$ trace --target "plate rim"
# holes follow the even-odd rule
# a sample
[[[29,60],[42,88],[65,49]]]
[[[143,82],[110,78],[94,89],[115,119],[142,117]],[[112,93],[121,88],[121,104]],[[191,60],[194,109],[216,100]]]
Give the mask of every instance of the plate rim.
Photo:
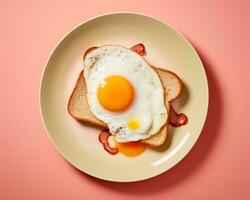
[[[107,12],[90,17],[89,17],[71,28],[67,31],[63,35],[56,43],[53,48],[50,52],[43,66],[42,74],[40,79],[39,90],[39,110],[42,121],[43,126],[48,137],[50,141],[53,146],[57,151],[70,165],[74,167],[81,172],[100,180],[104,180],[105,181],[121,183],[138,182],[154,178],[168,171],[178,164],[189,154],[196,144],[198,139],[202,133],[204,128],[205,122],[206,122],[208,113],[210,96],[209,95],[209,87],[207,75],[204,65],[201,58],[195,48],[188,39],[171,25],[161,19],[148,14],[139,12],[123,11],[114,11],[112,12]],[[118,14],[124,14],[135,15],[149,18],[164,25],[168,27],[178,34],[188,45],[192,50],[202,66],[202,70],[205,78],[205,83],[206,93],[207,93],[205,114],[197,137],[187,149],[185,153],[173,162],[169,167],[154,174],[153,175],[145,176],[141,178],[125,180],[117,180],[113,178],[107,178],[99,177],[96,175],[87,171],[83,171],[77,164],[74,164],[66,158],[63,153],[55,143],[50,135],[44,119],[44,114],[42,110],[42,91],[44,75],[46,71],[49,62],[54,52],[59,46],[64,39],[71,33],[75,30],[79,28],[86,23],[105,16],[117,15]]]

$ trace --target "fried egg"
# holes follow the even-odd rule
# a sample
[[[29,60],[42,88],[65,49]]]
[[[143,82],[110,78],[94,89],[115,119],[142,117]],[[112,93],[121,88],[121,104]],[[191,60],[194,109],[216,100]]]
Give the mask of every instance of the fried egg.
[[[157,74],[143,58],[136,53],[124,47],[112,45],[108,45],[106,46],[100,47],[90,52],[86,57],[84,61],[84,74],[87,90],[87,98],[90,110],[94,116],[105,123],[114,137],[115,141],[120,143],[136,141],[148,138],[157,133],[166,122],[168,113],[164,101],[164,94],[161,82]]]

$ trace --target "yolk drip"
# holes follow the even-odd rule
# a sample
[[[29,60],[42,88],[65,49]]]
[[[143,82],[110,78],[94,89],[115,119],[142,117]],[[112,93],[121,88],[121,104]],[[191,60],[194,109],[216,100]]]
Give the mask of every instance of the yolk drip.
[[[147,145],[140,142],[130,142],[126,143],[118,143],[117,142],[116,147],[120,150],[118,151],[124,155],[131,157],[137,156],[143,153],[145,150],[147,146]]]
[[[106,78],[104,83],[99,85],[98,91],[97,94],[99,102],[104,108],[110,111],[114,112],[118,112],[126,110],[132,103],[134,99],[134,91],[133,87],[129,81],[121,76],[117,75],[113,75]]]

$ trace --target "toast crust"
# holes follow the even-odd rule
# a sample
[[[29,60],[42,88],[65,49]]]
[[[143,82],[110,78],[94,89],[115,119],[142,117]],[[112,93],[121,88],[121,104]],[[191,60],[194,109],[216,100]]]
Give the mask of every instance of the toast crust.
[[[95,118],[88,108],[83,112],[87,113],[85,114],[87,117],[82,116],[78,113],[75,111],[75,107],[79,107],[76,104],[74,99],[76,99],[76,95],[79,94],[79,90],[83,90],[82,92],[84,96],[84,90],[86,91],[84,86],[82,86],[86,84],[85,83],[83,75],[83,71],[81,71],[79,75],[73,91],[70,96],[67,107],[68,112],[73,118],[77,120],[85,123],[91,125],[102,128],[108,128],[106,124],[99,120]],[[82,96],[78,96],[83,100],[85,100],[86,97]],[[87,100],[86,101],[87,103]]]

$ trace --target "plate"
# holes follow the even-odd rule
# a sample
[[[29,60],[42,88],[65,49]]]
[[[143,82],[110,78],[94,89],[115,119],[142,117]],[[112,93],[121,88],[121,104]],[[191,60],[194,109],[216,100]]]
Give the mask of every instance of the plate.
[[[75,28],[66,35],[59,43],[53,51],[47,62],[42,78],[40,92],[40,105],[43,121],[51,141],[63,157],[75,167],[88,174],[95,177],[106,180],[120,182],[129,182],[147,179],[163,173],[178,163],[191,149],[197,140],[200,134],[205,121],[208,107],[208,84],[204,68],[198,55],[187,39],[168,25],[152,17],[135,13],[112,13],[96,17],[85,22]],[[142,43],[146,46],[147,55],[144,57],[152,64],[175,72],[183,81],[184,87],[181,97],[172,104],[179,111],[185,113],[189,119],[188,125],[177,128],[170,128],[169,140],[161,147],[154,149],[149,148],[141,155],[133,158],[124,156],[123,154],[111,155],[106,152],[98,141],[98,135],[100,130],[95,128],[86,126],[73,119],[67,112],[67,104],[70,96],[82,67],[82,57],[85,50],[92,46],[99,46],[107,44],[117,44],[130,47],[138,43]]]

